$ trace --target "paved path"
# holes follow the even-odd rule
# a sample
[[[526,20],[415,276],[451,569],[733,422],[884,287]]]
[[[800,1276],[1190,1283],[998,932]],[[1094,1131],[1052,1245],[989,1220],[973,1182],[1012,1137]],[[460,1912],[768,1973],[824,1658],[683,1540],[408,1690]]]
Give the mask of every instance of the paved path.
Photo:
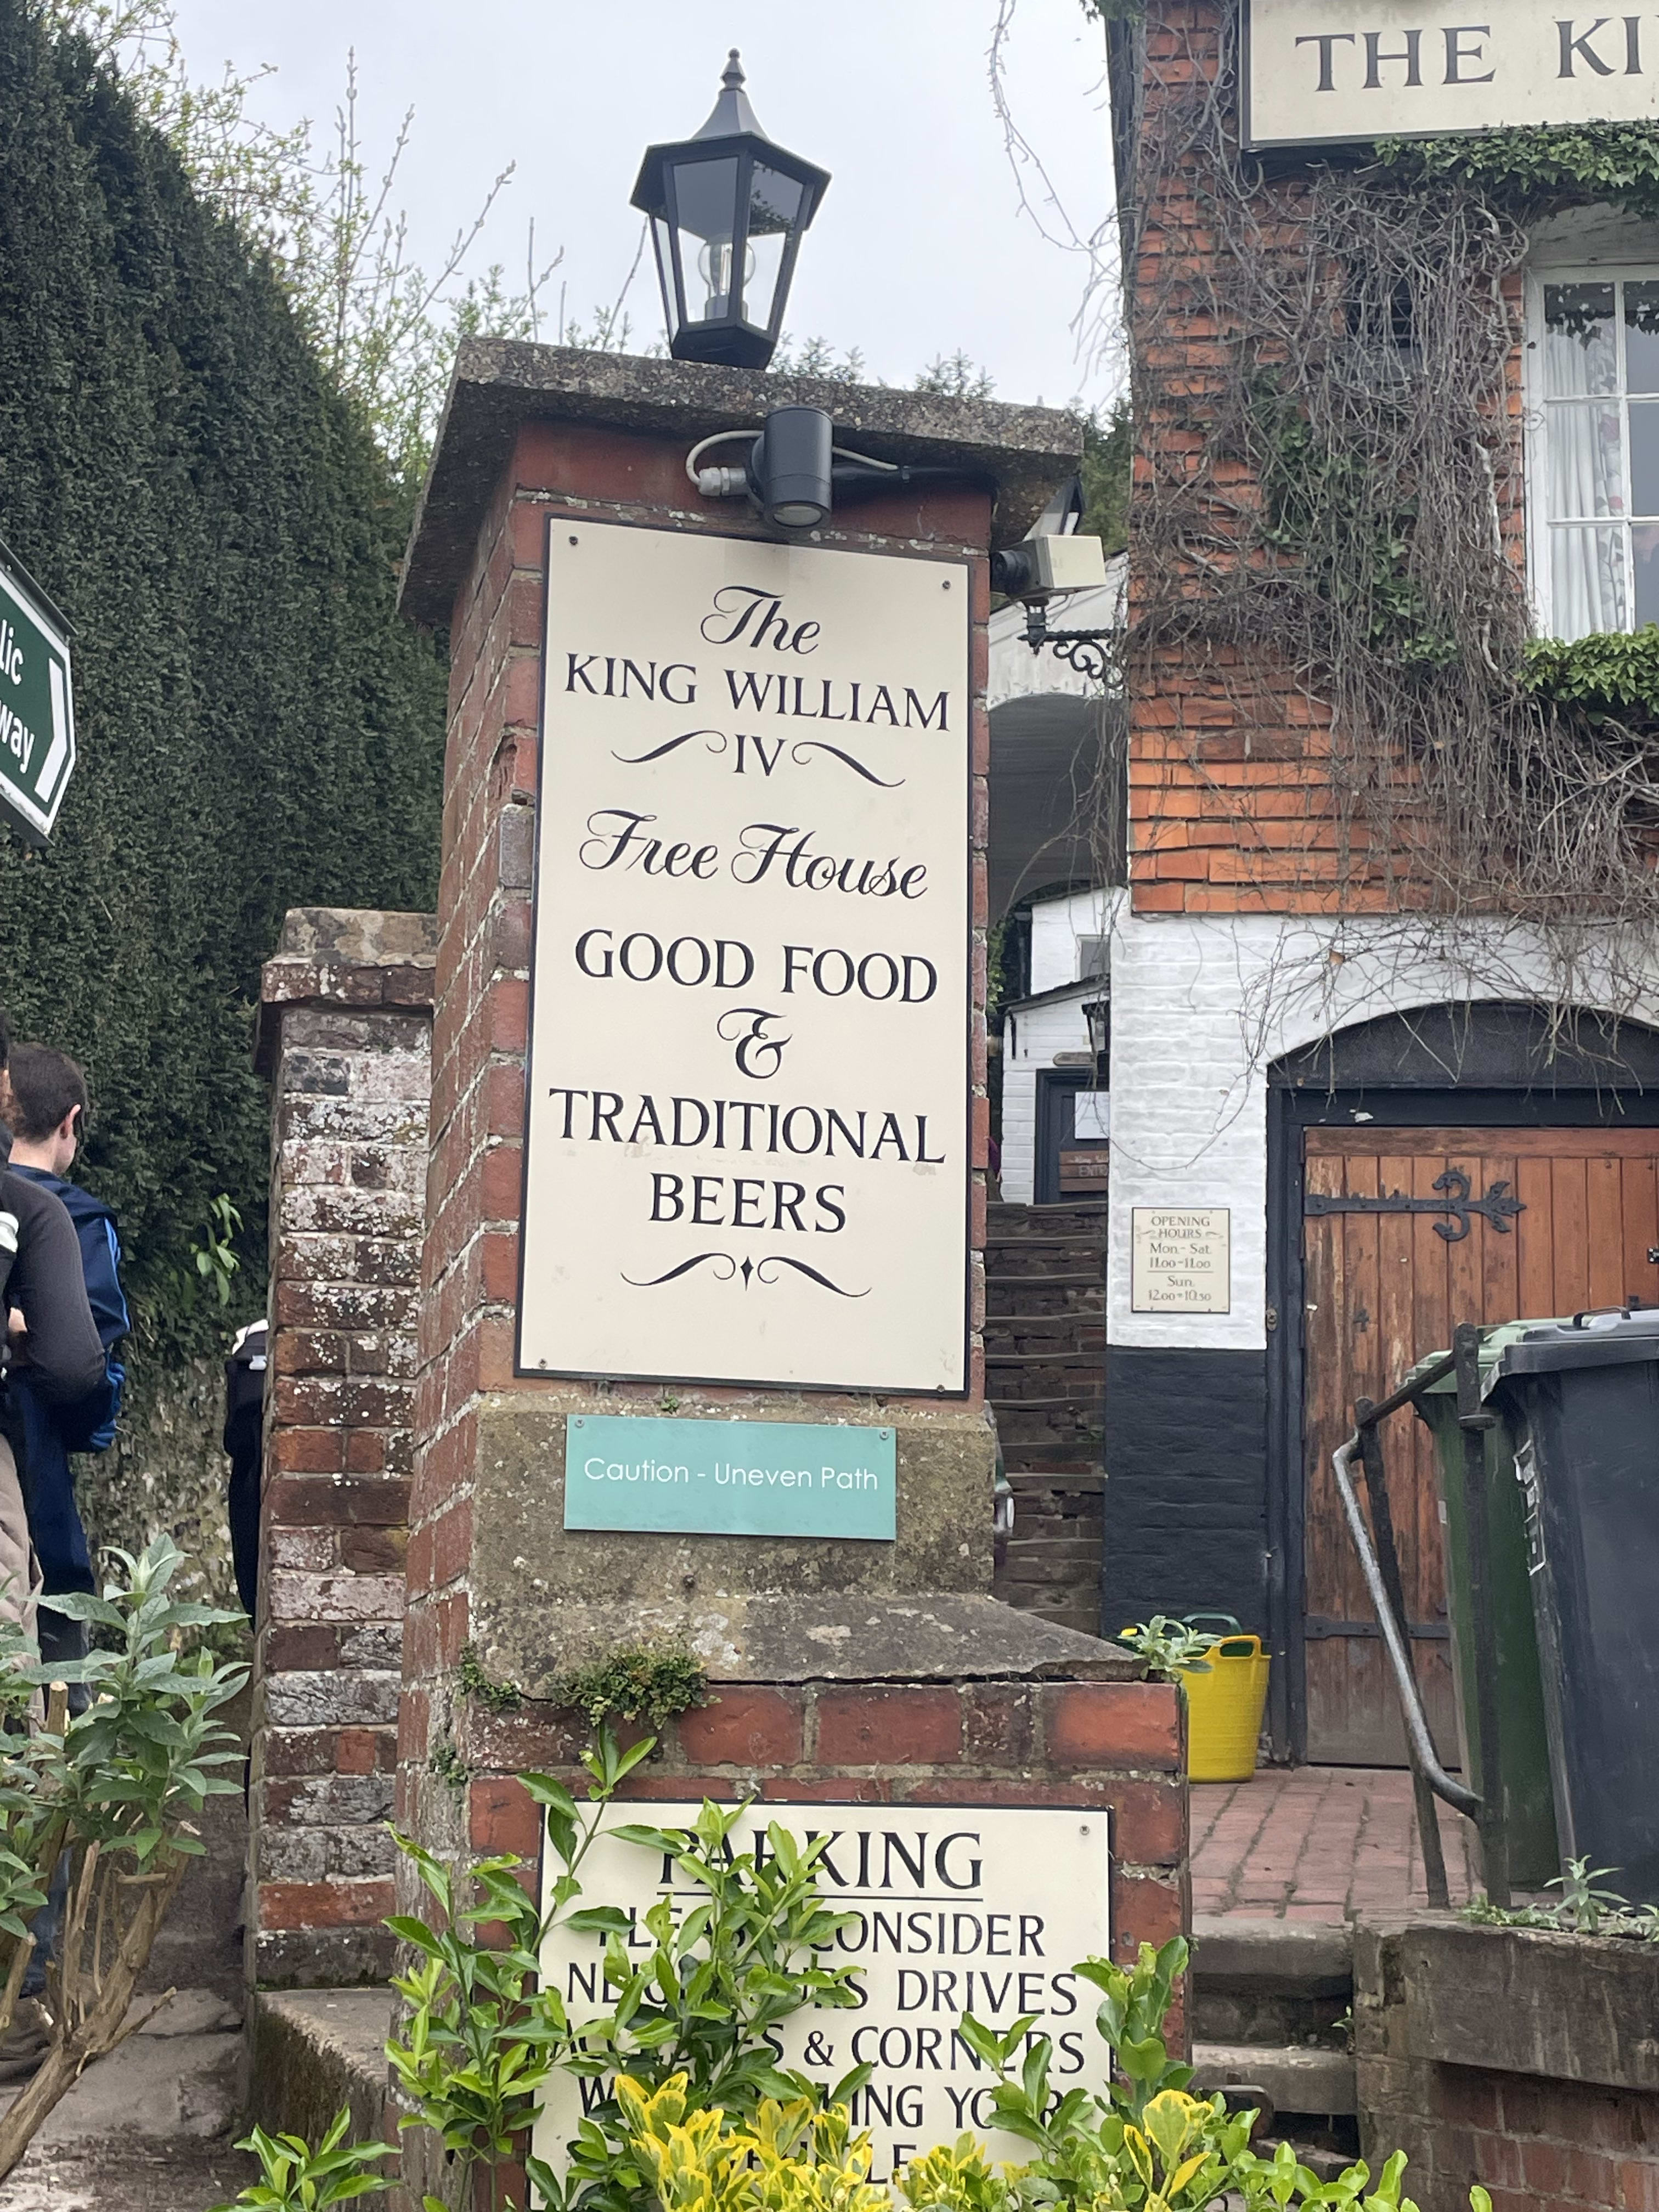
[[[166,2012],[86,2073],[59,2106],[18,2169],[0,2185],[0,2212],[203,2212],[226,2202],[258,2173],[254,2163],[236,2152],[242,1998],[241,1946],[238,1925],[247,1838],[240,1791],[210,1800],[199,1824],[205,1855],[193,1862],[161,1934],[141,1988],[152,1997],[172,1986],[181,1993]],[[0,2088],[0,2106],[15,2093]]]
[[[1326,1922],[1401,1911],[1427,1905],[1420,1856],[1414,1830],[1410,1776],[1406,1771],[1308,1767],[1297,1769],[1264,1768],[1247,1784],[1194,1784],[1191,1792],[1193,1910],[1195,1913]],[[1443,1805],[1439,1811],[1452,1904],[1456,1906],[1479,1893],[1470,1824]]]

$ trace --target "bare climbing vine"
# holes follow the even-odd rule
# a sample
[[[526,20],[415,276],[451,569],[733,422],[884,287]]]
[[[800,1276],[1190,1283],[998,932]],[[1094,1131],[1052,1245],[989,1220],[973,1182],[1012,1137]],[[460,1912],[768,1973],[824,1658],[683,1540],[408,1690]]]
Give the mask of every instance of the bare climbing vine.
[[[1626,1012],[1652,993],[1659,930],[1659,630],[1563,646],[1533,639],[1522,558],[1519,361],[1529,225],[1565,207],[1608,202],[1648,214],[1659,206],[1659,134],[1612,129],[1499,133],[1484,141],[1387,146],[1274,174],[1237,143],[1237,9],[1222,6],[1220,30],[1161,28],[1124,216],[1139,465],[1131,527],[1133,592],[1124,674],[1132,689],[1181,702],[1172,740],[1245,854],[1310,847],[1326,866],[1328,903],[1341,915],[1393,913],[1416,958],[1451,923],[1464,963],[1495,960],[1489,990],[1528,970],[1527,995],[1571,1003],[1595,969],[1599,1002]],[[1265,812],[1260,777],[1240,768],[1305,759],[1315,773],[1287,773]]]

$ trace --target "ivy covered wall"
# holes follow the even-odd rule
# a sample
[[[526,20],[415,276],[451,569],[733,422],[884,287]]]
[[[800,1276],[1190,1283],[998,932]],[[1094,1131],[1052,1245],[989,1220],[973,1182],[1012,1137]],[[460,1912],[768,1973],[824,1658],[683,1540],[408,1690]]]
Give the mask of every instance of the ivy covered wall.
[[[435,896],[443,716],[441,657],[394,612],[395,570],[408,516],[368,434],[328,385],[270,270],[194,195],[173,154],[76,42],[53,43],[21,0],[0,1],[0,532],[72,620],[80,763],[52,849],[35,853],[0,829],[0,993],[16,1034],[59,1043],[88,1066],[95,1121],[80,1176],[117,1207],[145,1321],[137,1346],[164,1364],[208,1341],[179,1285],[216,1194],[228,1192],[244,1213],[244,1305],[261,1303],[268,1134],[264,1090],[250,1068],[251,1007],[285,908],[302,903],[424,908]]]

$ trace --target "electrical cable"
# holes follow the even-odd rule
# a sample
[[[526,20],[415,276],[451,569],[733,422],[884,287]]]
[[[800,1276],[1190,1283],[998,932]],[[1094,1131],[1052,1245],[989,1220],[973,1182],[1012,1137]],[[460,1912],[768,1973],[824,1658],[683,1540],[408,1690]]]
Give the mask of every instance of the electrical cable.
[[[688,478],[695,487],[700,487],[696,464],[704,453],[720,443],[753,438],[762,434],[758,428],[732,429],[714,434],[696,443],[687,454],[684,465]]]
[[[834,446],[831,450],[834,455],[878,471],[898,473],[902,465],[879,460],[840,446]]]

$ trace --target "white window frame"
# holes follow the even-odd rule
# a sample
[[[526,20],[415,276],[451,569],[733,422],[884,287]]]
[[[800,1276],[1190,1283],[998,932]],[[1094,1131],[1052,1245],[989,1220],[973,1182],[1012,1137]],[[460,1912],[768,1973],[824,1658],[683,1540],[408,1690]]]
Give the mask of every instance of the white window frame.
[[[1552,576],[1552,526],[1549,516],[1548,406],[1543,371],[1544,299],[1546,286],[1604,284],[1622,282],[1659,283],[1659,263],[1650,261],[1565,261],[1530,266],[1527,271],[1526,327],[1522,370],[1523,446],[1528,580],[1535,628],[1541,637],[1554,638]],[[1615,322],[1620,356],[1620,403],[1626,411],[1624,440],[1625,514],[1620,520],[1627,535],[1633,526],[1630,476],[1631,452],[1623,318]],[[1624,634],[1634,634],[1634,565],[1627,559],[1631,622]]]

